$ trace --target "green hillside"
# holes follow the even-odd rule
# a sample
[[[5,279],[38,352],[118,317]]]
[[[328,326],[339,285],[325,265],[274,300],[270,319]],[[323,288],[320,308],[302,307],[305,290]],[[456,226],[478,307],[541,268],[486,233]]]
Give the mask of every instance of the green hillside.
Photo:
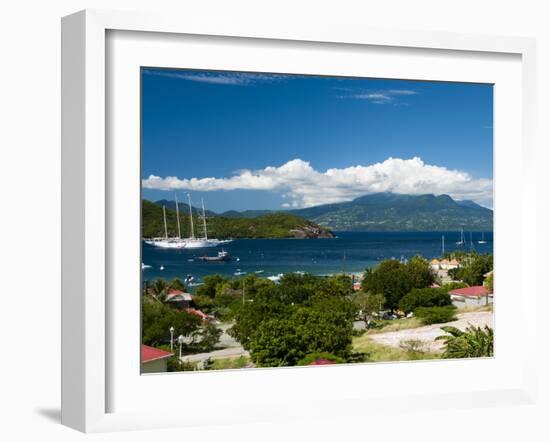
[[[306,238],[329,237],[333,236],[329,230],[293,214],[283,213],[271,213],[253,218],[236,218],[212,215],[207,216],[208,235],[219,239],[236,238]],[[147,238],[164,236],[162,205],[145,200],[142,200],[142,237]],[[168,208],[166,210],[168,232],[169,236],[177,236],[177,224],[176,211]],[[190,233],[190,221],[189,216],[184,214],[180,206],[180,221],[182,237],[188,237]],[[196,236],[203,236],[202,219],[197,216],[193,216]]]

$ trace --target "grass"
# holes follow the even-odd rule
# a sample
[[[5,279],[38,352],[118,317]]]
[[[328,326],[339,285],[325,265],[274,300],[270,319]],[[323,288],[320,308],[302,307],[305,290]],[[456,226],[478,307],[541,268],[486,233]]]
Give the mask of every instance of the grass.
[[[378,321],[378,324],[381,324],[381,326],[367,331],[367,334],[374,334],[381,333],[398,331],[406,329],[410,329],[420,327],[424,325],[415,317],[410,318],[402,318],[394,320],[386,320]]]
[[[367,356],[366,362],[371,362],[403,361],[432,359],[436,359],[440,357],[439,353],[424,351],[409,351],[403,348],[401,348],[380,344],[374,341],[366,334],[360,337],[354,338],[353,343],[353,350],[359,352],[365,353]]]
[[[492,312],[493,310],[493,304],[490,304],[486,306],[472,306],[458,309],[456,314],[475,312]]]
[[[214,370],[233,369],[239,369],[247,367],[250,363],[250,358],[243,356],[238,357],[216,359],[212,361],[208,369]]]

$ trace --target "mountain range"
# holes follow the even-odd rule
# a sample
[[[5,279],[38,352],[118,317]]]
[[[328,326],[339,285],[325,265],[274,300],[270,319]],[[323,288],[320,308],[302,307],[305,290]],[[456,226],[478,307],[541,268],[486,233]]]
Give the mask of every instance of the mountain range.
[[[493,211],[470,200],[455,200],[448,195],[435,195],[431,194],[417,195],[410,195],[390,193],[375,193],[362,196],[347,202],[320,205],[301,209],[275,211],[263,210],[228,211],[218,214],[207,210],[207,216],[221,216],[225,218],[254,218],[273,213],[287,213],[303,218],[332,230],[339,231],[446,231],[463,229],[473,231],[493,231]],[[163,200],[156,203],[175,209],[175,202]],[[180,211],[188,211],[188,207],[180,203]],[[192,209],[198,213],[197,208]]]

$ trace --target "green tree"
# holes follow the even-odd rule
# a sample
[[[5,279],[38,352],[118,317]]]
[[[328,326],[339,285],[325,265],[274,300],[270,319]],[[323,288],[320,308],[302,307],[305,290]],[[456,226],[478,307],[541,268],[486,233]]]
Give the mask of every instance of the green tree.
[[[449,275],[454,279],[458,279],[471,286],[474,286],[483,284],[485,274],[493,270],[493,255],[487,254],[480,255],[476,253],[472,253],[462,258],[461,267],[449,271]]]
[[[228,278],[218,274],[208,275],[203,278],[203,284],[197,287],[194,294],[201,296],[206,296],[211,298],[215,298],[218,293],[220,292],[222,287],[229,282]]]
[[[289,314],[284,312],[291,309],[291,305],[281,301],[279,296],[280,288],[277,287],[270,290],[261,291],[253,302],[239,305],[234,314],[235,323],[227,332],[242,344],[245,349],[249,349],[250,341],[262,323],[267,319],[287,316]]]
[[[350,276],[343,274],[332,276],[321,281],[318,286],[317,292],[333,296],[337,296],[341,297],[350,296],[353,292],[352,280]]]
[[[444,342],[444,347],[443,358],[460,358],[483,357],[492,357],[494,354],[494,333],[493,329],[487,326],[483,328],[469,325],[464,332],[456,328],[448,326],[442,328],[447,334],[435,338]]]
[[[211,313],[213,309],[214,303],[213,299],[207,296],[201,295],[194,295],[193,298],[193,303],[195,307],[202,311],[206,313]]]
[[[423,258],[419,256],[415,256],[408,261],[405,265],[406,271],[409,276],[412,286],[416,288],[428,287],[435,282],[435,276],[431,269],[429,262]]]
[[[399,300],[414,287],[413,279],[407,271],[407,267],[395,259],[382,261],[375,269],[367,269],[362,282],[362,290],[366,292],[382,294],[386,300],[385,307],[394,311],[398,308]]]
[[[425,288],[421,289],[413,289],[402,298],[399,302],[399,309],[405,313],[409,313],[415,311],[416,308],[421,307],[439,307],[451,305],[452,301],[450,296],[446,290],[438,288]]]
[[[250,350],[253,361],[259,366],[264,366],[271,367],[295,365],[298,360],[302,359],[305,355],[300,336],[298,336],[296,327],[293,323],[291,319],[277,318],[261,321],[250,342]]]
[[[405,264],[393,259],[382,261],[375,269],[369,269],[365,272],[362,284],[362,290],[366,292],[382,294],[386,300],[385,307],[393,311],[397,309],[399,305],[399,300],[414,288],[422,288],[427,287],[434,282],[434,276],[427,261],[419,257],[414,257]]]
[[[261,322],[251,338],[249,346],[252,360],[259,366],[282,366],[295,365],[309,353],[327,352],[342,357],[350,353],[353,328],[351,321],[343,322],[343,316],[334,316],[322,311],[305,307],[296,307],[290,316],[265,320]]]
[[[187,288],[183,282],[178,278],[174,278],[169,284],[169,288],[179,290],[185,292],[187,291]]]
[[[198,329],[201,324],[201,319],[184,311],[179,312],[161,303],[144,303],[142,305],[142,342],[147,345],[156,346],[168,341],[170,337],[170,326],[175,328],[174,336],[182,335],[188,336]]]
[[[235,325],[228,331],[250,352],[252,360],[259,366],[273,366],[294,365],[307,354],[318,352],[329,352],[345,359],[351,349],[351,340],[353,333],[353,321],[357,312],[357,306],[346,296],[342,296],[342,292],[333,292],[332,283],[339,290],[343,290],[345,281],[342,277],[330,282],[330,290],[324,290],[327,279],[310,275],[292,274],[281,278],[281,283],[261,286],[250,302],[241,303],[234,311]]]
[[[202,352],[209,352],[214,350],[216,345],[219,341],[219,339],[223,331],[217,327],[213,324],[207,323],[194,332],[194,337],[198,342],[196,350]]]

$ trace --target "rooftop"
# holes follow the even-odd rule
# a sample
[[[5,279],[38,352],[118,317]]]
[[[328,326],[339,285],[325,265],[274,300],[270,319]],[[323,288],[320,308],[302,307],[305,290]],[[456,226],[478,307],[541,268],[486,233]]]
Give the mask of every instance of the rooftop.
[[[489,290],[483,286],[471,286],[473,287],[468,287],[455,289],[450,291],[449,294],[452,295],[471,297],[475,297],[484,296],[489,294]]]
[[[155,360],[167,358],[172,356],[174,354],[169,352],[159,349],[142,344],[141,347],[141,362],[144,363],[150,362]]]
[[[166,295],[165,301],[168,302],[192,301],[193,299],[192,295],[178,290],[175,290]]]
[[[320,358],[315,360],[309,364],[307,365],[330,365],[335,364],[335,362],[324,358]]]

